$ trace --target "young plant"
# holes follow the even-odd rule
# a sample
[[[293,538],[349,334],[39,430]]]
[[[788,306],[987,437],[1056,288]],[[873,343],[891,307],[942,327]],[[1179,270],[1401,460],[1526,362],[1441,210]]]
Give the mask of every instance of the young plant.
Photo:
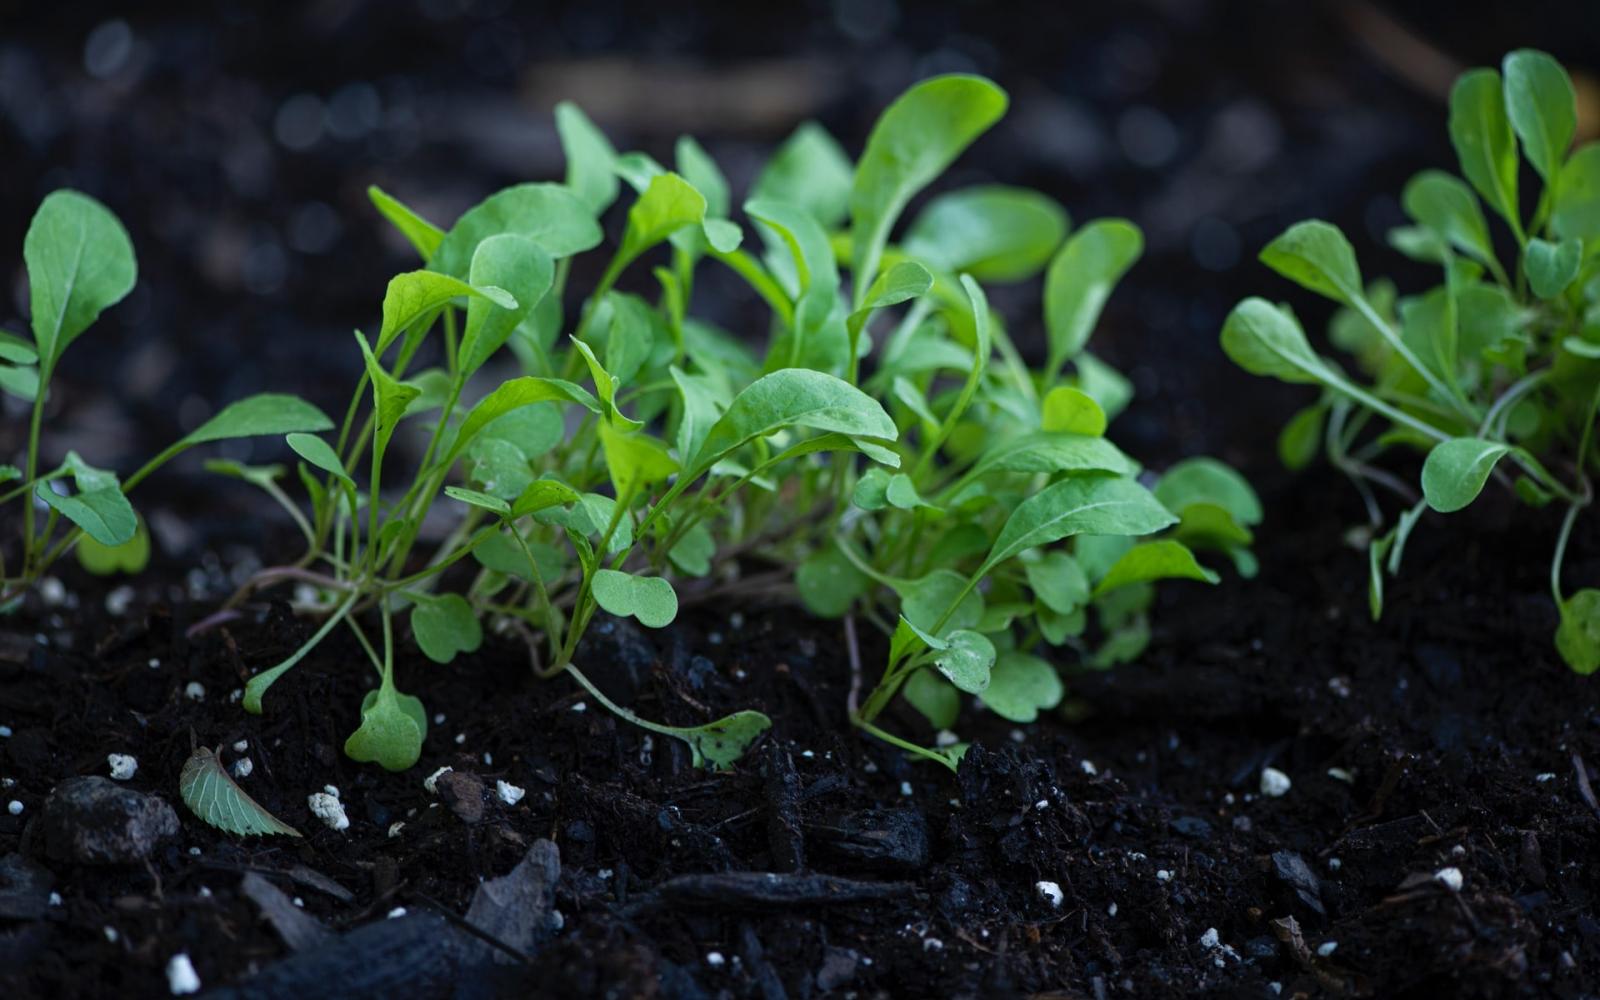
[[[1374,619],[1382,613],[1384,577],[1397,575],[1409,535],[1427,508],[1450,513],[1472,504],[1492,478],[1530,506],[1566,505],[1550,565],[1550,589],[1561,614],[1554,644],[1571,669],[1587,674],[1600,668],[1600,589],[1584,588],[1564,596],[1560,569],[1576,519],[1594,500],[1589,468],[1600,388],[1600,143],[1570,151],[1576,122],[1573,89],[1563,67],[1545,53],[1521,49],[1506,56],[1501,69],[1475,68],[1458,79],[1450,97],[1449,131],[1465,181],[1437,169],[1420,172],[1404,189],[1401,203],[1414,224],[1390,232],[1390,243],[1407,257],[1441,267],[1443,282],[1419,295],[1401,297],[1386,279],[1364,284],[1354,251],[1339,229],[1321,220],[1298,223],[1263,249],[1261,260],[1284,276],[1340,305],[1329,331],[1334,345],[1352,354],[1365,382],[1313,349],[1291,310],[1259,298],[1246,299],[1228,317],[1220,338],[1230,358],[1252,373],[1323,387],[1322,398],[1289,421],[1280,438],[1280,454],[1289,467],[1304,467],[1320,451],[1355,484],[1367,506],[1370,603]],[[1419,492],[1378,463],[1394,450],[1425,453]],[[1537,200],[1519,197],[1519,150],[1540,185]],[[1387,529],[1377,489],[1399,496],[1408,506]],[[1483,211],[1485,203],[1508,233],[1496,241]]]
[[[234,403],[144,464],[123,482],[114,472],[94,467],[70,450],[56,468],[42,472],[41,437],[49,386],[65,351],[105,310],[121,301],[134,287],[137,270],[132,244],[119,220],[99,202],[76,191],[58,190],[45,198],[33,218],[23,243],[29,282],[33,342],[0,330],[0,389],[31,404],[23,466],[0,464],[0,504],[17,500],[22,506],[20,549],[9,559],[0,545],[0,608],[9,607],[68,550],[75,550],[81,563],[93,572],[140,571],[148,560],[150,538],[126,496],[144,479],[180,453],[195,445],[229,438],[325,430],[333,425],[318,409],[292,396],[262,394]]]

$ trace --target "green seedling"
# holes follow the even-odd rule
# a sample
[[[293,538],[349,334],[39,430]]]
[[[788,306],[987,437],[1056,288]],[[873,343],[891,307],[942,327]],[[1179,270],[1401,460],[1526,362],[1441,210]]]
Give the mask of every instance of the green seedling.
[[[1407,540],[1426,509],[1449,513],[1472,504],[1492,480],[1535,508],[1558,502],[1566,508],[1550,563],[1550,590],[1561,615],[1555,646],[1572,669],[1588,675],[1600,667],[1600,590],[1562,591],[1562,562],[1574,525],[1595,495],[1588,471],[1600,388],[1600,143],[1572,150],[1576,118],[1574,92],[1564,69],[1545,53],[1522,49],[1506,56],[1500,71],[1483,67],[1464,74],[1452,90],[1448,128],[1465,180],[1436,169],[1420,173],[1403,189],[1402,205],[1414,224],[1392,230],[1388,241],[1403,255],[1441,268],[1443,283],[1417,295],[1401,297],[1388,280],[1364,281],[1354,250],[1339,229],[1321,220],[1298,223],[1267,246],[1260,257],[1271,269],[1338,304],[1329,339],[1354,357],[1359,377],[1314,350],[1291,310],[1255,297],[1237,305],[1220,335],[1228,356],[1251,373],[1323,387],[1322,397],[1288,422],[1280,437],[1280,454],[1290,467],[1304,466],[1320,452],[1355,483],[1368,509],[1369,589],[1373,618],[1382,614],[1384,580],[1398,574]],[[1396,450],[1424,454],[1419,491],[1380,463]],[[1377,499],[1380,490],[1398,497],[1407,505],[1391,525]],[[1518,194],[1523,160],[1538,181],[1538,198]],[[1506,226],[1497,246],[1484,206]]]
[[[150,538],[127,496],[139,483],[177,455],[196,445],[232,438],[325,430],[333,425],[318,409],[292,396],[263,394],[234,403],[144,464],[125,480],[69,451],[59,465],[46,471],[41,441],[50,383],[66,350],[105,312],[133,289],[138,271],[131,241],[118,219],[101,203],[79,192],[61,189],[44,198],[25,236],[23,256],[28,273],[33,341],[0,330],[0,390],[31,403],[24,465],[0,467],[0,503],[19,501],[22,505],[20,550],[10,561],[0,547],[0,607],[9,606],[64,554],[75,549],[82,565],[95,573],[139,572],[150,558]]]

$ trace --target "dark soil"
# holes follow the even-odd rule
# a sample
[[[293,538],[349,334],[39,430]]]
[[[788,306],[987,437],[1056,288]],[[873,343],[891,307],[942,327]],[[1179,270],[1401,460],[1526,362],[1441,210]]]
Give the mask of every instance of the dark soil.
[[[109,617],[91,587],[76,610],[33,609],[36,628],[5,633],[0,685],[7,791],[25,810],[0,816],[0,852],[31,848],[28,825],[53,785],[70,775],[106,773],[106,753],[133,753],[141,767],[129,785],[175,799],[176,775],[192,747],[247,741],[256,770],[242,784],[307,838],[240,841],[214,832],[180,807],[183,834],[140,868],[89,868],[49,863],[61,901],[37,921],[3,924],[4,980],[21,996],[163,994],[167,959],[185,950],[208,987],[241,981],[288,951],[238,887],[245,871],[265,872],[334,930],[380,920],[394,907],[462,913],[479,881],[507,872],[538,837],[559,844],[561,933],[515,972],[508,993],[574,996],[1052,995],[1159,997],[1284,996],[1591,996],[1600,980],[1600,810],[1585,782],[1600,758],[1600,717],[1592,685],[1558,663],[1548,641],[1554,618],[1530,549],[1544,549],[1550,524],[1513,523],[1509,509],[1420,530],[1381,625],[1365,613],[1364,554],[1341,546],[1327,524],[1353,517],[1339,484],[1319,474],[1270,494],[1260,578],[1208,591],[1169,589],[1152,651],[1138,666],[1072,680],[1076,724],[1053,717],[1021,728],[975,713],[957,727],[977,739],[958,776],[904,759],[849,730],[843,708],[850,677],[840,629],[776,605],[700,610],[664,633],[601,621],[582,657],[614,692],[656,718],[693,723],[744,706],[769,712],[776,727],[734,773],[695,771],[681,747],[617,722],[567,681],[534,682],[520,647],[498,643],[442,668],[407,650],[401,680],[445,720],[431,728],[419,767],[399,775],[353,764],[339,751],[370,675],[351,639],[335,637],[273,689],[264,718],[246,716],[227,694],[286,652],[310,631],[281,605],[188,642],[183,635],[205,605],[157,602]],[[881,900],[782,905],[717,884],[655,892],[675,875],[799,870],[878,884]],[[487,807],[473,824],[422,787],[422,778],[444,764],[483,780]],[[335,833],[309,814],[305,797],[330,783],[340,788],[352,825]],[[292,867],[310,867],[349,891],[343,900],[290,879]],[[1262,767],[1280,768],[1294,783],[1280,799],[1258,793]],[[1597,547],[1581,539],[1572,572],[1593,574]],[[510,808],[492,794],[496,778],[528,789]],[[1459,893],[1433,877],[1450,866],[1463,875]],[[1058,882],[1064,899],[1054,908],[1035,885]],[[191,680],[205,685],[203,702],[184,696]]]

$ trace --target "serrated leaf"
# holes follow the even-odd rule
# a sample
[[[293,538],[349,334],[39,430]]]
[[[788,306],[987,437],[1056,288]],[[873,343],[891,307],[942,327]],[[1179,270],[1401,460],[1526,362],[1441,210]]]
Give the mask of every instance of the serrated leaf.
[[[270,813],[239,787],[227,773],[216,753],[206,747],[198,747],[186,761],[179,776],[180,798],[197,817],[214,828],[240,836],[281,835],[300,838],[302,834]]]

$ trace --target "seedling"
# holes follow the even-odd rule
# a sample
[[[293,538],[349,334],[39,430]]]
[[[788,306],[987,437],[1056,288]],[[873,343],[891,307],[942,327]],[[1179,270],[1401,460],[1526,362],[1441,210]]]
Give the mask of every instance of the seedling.
[[[1321,399],[1292,418],[1279,439],[1280,453],[1289,467],[1304,467],[1320,452],[1352,480],[1366,504],[1371,613],[1382,614],[1384,578],[1397,575],[1408,537],[1427,509],[1451,513],[1472,504],[1492,478],[1530,506],[1566,505],[1550,565],[1550,590],[1561,614],[1554,644],[1571,669],[1588,675],[1600,667],[1600,590],[1588,587],[1564,595],[1561,564],[1574,524],[1595,496],[1588,471],[1600,386],[1600,143],[1571,151],[1576,119],[1573,89],[1563,67],[1543,52],[1520,50],[1505,56],[1501,71],[1480,67],[1460,76],[1450,96],[1449,131],[1465,181],[1437,169],[1421,172],[1403,189],[1402,205],[1415,224],[1390,231],[1390,242],[1402,255],[1441,267],[1444,282],[1419,295],[1401,297],[1387,279],[1364,284],[1353,248],[1336,226],[1313,220],[1293,226],[1264,249],[1260,259],[1280,274],[1340,305],[1329,331],[1334,345],[1352,354],[1369,385],[1314,350],[1290,309],[1255,297],[1238,304],[1222,329],[1222,345],[1231,358],[1251,373],[1323,387]],[[1395,451],[1424,453],[1420,492],[1378,463]],[[1519,150],[1540,187],[1530,214],[1519,194]],[[1378,490],[1398,496],[1408,505],[1390,525],[1376,498]],[[1481,206],[1501,218],[1507,233],[1496,241]]]
[[[146,463],[123,482],[114,472],[94,467],[71,450],[56,468],[42,472],[41,437],[50,382],[66,350],[107,309],[121,301],[134,287],[137,271],[133,247],[120,221],[98,201],[76,191],[58,190],[45,198],[32,220],[23,245],[29,281],[33,342],[0,330],[0,389],[32,404],[23,466],[0,465],[0,496],[0,503],[19,500],[23,506],[20,554],[9,563],[0,547],[0,607],[8,607],[65,553],[75,549],[83,566],[97,573],[138,572],[149,558],[149,537],[127,496],[147,476],[191,446],[230,438],[325,430],[333,425],[318,409],[292,396],[262,394],[232,404]]]

